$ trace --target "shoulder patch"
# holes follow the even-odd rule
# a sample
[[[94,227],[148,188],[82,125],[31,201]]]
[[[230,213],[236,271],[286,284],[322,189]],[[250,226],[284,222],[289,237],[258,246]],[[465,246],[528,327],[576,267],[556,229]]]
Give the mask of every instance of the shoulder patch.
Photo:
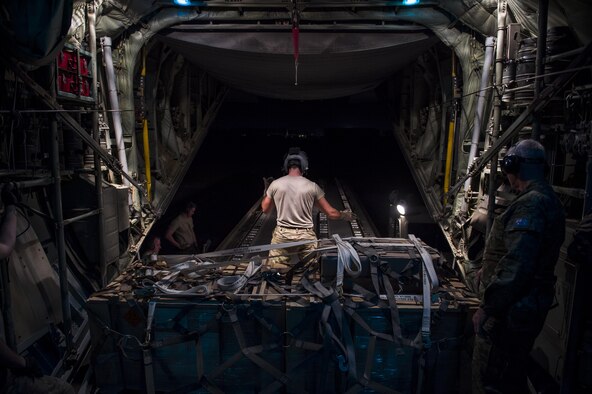
[[[526,218],[522,217],[524,218],[519,218],[514,221],[513,226],[514,229],[528,229],[530,225],[530,220],[527,218]]]

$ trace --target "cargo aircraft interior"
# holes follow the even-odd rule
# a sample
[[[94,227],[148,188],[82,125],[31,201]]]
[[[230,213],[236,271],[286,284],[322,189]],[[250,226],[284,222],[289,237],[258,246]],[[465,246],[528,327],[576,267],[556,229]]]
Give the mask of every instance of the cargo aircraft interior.
[[[586,286],[592,278],[592,231],[588,220],[592,205],[592,2],[583,0],[29,0],[4,0],[0,5],[0,181],[2,233],[12,211],[17,213],[14,245],[0,263],[0,392],[25,393],[48,377],[72,392],[48,386],[39,392],[120,393],[474,393],[474,317],[484,306],[480,267],[495,223],[517,199],[506,160],[523,140],[537,140],[544,149],[545,181],[559,200],[565,217],[564,237],[554,269],[554,299],[523,367],[530,393],[584,393],[592,391],[592,315]],[[329,204],[341,213],[338,220],[317,207],[313,208],[314,252],[305,258],[292,250],[313,241],[271,242],[280,223],[276,207],[267,213],[262,207],[270,182],[286,176],[289,156],[295,154],[303,176],[318,184]],[[196,239],[190,251],[170,240],[172,223],[185,214]],[[35,366],[35,375],[22,387],[7,355]],[[276,269],[268,253],[280,249],[288,252],[288,270]]]

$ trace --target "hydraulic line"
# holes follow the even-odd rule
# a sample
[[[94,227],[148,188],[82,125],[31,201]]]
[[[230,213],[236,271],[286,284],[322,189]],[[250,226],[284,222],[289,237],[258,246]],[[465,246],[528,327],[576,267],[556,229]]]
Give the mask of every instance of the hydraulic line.
[[[450,120],[448,129],[448,133],[446,155],[445,170],[444,189],[444,193],[447,193],[449,189],[451,181],[450,176],[451,178],[451,174],[453,151],[454,141],[455,131],[454,133],[455,127],[455,119],[456,115],[454,113]]]
[[[538,25],[537,46],[535,68],[535,76],[539,77],[545,73],[545,62],[546,50],[548,13],[549,5],[549,0],[539,0],[538,5]],[[536,140],[540,140],[541,132],[540,114],[535,113],[533,117],[533,121],[531,137]],[[534,92],[535,98],[539,96],[544,84],[542,78],[537,78],[534,83]]]
[[[488,162],[498,155],[499,150],[505,145],[509,143],[514,137],[530,119],[533,112],[541,109],[550,101],[552,97],[565,88],[579,71],[585,69],[589,69],[592,56],[592,43],[588,43],[577,58],[573,60],[567,68],[561,72],[559,77],[543,90],[540,95],[533,100],[511,125],[507,127],[504,133],[493,143],[489,147],[482,155],[477,158],[470,172],[460,178],[459,181],[452,186],[449,192],[449,199],[456,193],[468,178],[474,176],[485,167]]]
[[[453,94],[454,100],[453,107],[448,129],[448,133],[445,166],[444,189],[444,195],[446,196],[450,188],[452,172],[452,166],[454,157],[453,153],[455,140],[455,131],[457,126],[458,112],[460,104],[459,102],[460,98],[458,83],[456,72],[455,56],[453,51],[452,56],[451,74],[453,83]],[[443,204],[447,204],[445,200]]]
[[[82,126],[59,105],[56,100],[49,94],[22,69],[16,61],[9,57],[7,58],[0,58],[1,61],[16,74],[35,95],[39,97],[44,104],[51,108],[56,115],[64,124],[75,132],[91,149],[99,154],[104,161],[105,164],[122,177],[126,178],[128,182],[136,187],[140,191],[142,195],[146,195],[143,187],[136,182],[128,173],[122,170],[122,165],[117,159],[112,156],[96,142]]]
[[[483,115],[485,106],[487,87],[489,83],[491,63],[492,63],[495,40],[493,37],[487,37],[485,44],[485,54],[482,71],[481,83],[479,91],[472,136],[471,145],[468,161],[468,167],[467,172],[469,172],[473,161],[477,155],[479,139],[481,132],[481,128],[483,124]],[[465,181],[464,188],[465,194],[468,194],[471,184],[471,178],[469,178]],[[468,205],[466,199],[462,206],[462,211],[466,213],[468,210]]]
[[[498,138],[500,126],[501,114],[501,89],[503,74],[505,38],[506,28],[507,4],[507,0],[498,0],[498,27],[496,45],[495,76],[494,110],[493,121],[493,129],[491,137],[492,146]],[[488,192],[489,197],[488,204],[488,217],[486,229],[486,235],[488,235],[493,224],[494,217],[496,186],[496,180],[498,155],[494,155],[491,160],[490,165],[489,183]]]
[[[89,37],[91,53],[92,95],[95,101],[93,108],[92,120],[93,128],[93,138],[100,147],[100,132],[99,125],[97,75],[97,56],[96,33],[96,15],[94,3],[88,3],[88,15]],[[98,239],[99,245],[98,254],[99,266],[101,270],[101,278],[105,283],[106,279],[105,234],[103,205],[103,192],[101,162],[98,152],[93,151],[93,157],[95,181],[95,191],[97,199],[97,206],[99,210],[98,221]],[[106,285],[106,283],[101,284]]]
[[[141,93],[141,109],[143,120],[143,143],[144,153],[145,171],[146,181],[147,195],[148,201],[151,201],[151,179],[150,156],[149,138],[148,129],[148,121],[146,117],[145,106],[145,88],[146,66],[146,48],[144,48],[142,56],[142,64],[140,88]]]
[[[101,42],[103,49],[103,55],[105,66],[105,70],[107,82],[107,90],[112,111],[112,118],[115,134],[118,153],[118,158],[122,166],[122,171],[127,174],[129,174],[127,159],[123,137],[123,132],[121,118],[121,114],[119,111],[119,103],[116,85],[116,78],[113,64],[112,53],[112,42],[110,37],[102,37]],[[129,186],[129,181],[125,178],[123,179],[124,185]]]
[[[144,149],[145,171],[146,181],[147,195],[148,201],[152,201],[151,194],[151,178],[150,159],[149,140],[148,125],[148,121],[145,117],[143,120],[143,131]]]

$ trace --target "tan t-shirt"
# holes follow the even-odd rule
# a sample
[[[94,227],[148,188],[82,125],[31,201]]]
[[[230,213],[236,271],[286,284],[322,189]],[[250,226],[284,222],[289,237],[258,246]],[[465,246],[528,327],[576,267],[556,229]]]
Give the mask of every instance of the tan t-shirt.
[[[181,248],[185,248],[196,243],[196,238],[195,236],[192,217],[188,217],[184,214],[179,214],[171,223],[169,229],[173,229],[173,237],[179,244]]]
[[[272,182],[265,194],[273,200],[277,211],[277,225],[296,228],[314,228],[312,214],[314,203],[325,195],[324,191],[315,183],[302,176],[290,176],[286,175]]]

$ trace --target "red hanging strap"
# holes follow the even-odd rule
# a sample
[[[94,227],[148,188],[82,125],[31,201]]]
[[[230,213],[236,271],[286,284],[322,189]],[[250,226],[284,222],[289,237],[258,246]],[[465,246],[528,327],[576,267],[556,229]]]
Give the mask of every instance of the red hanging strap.
[[[294,60],[297,64],[298,61],[299,53],[299,29],[297,26],[293,26],[292,29],[292,36],[294,52]]]

